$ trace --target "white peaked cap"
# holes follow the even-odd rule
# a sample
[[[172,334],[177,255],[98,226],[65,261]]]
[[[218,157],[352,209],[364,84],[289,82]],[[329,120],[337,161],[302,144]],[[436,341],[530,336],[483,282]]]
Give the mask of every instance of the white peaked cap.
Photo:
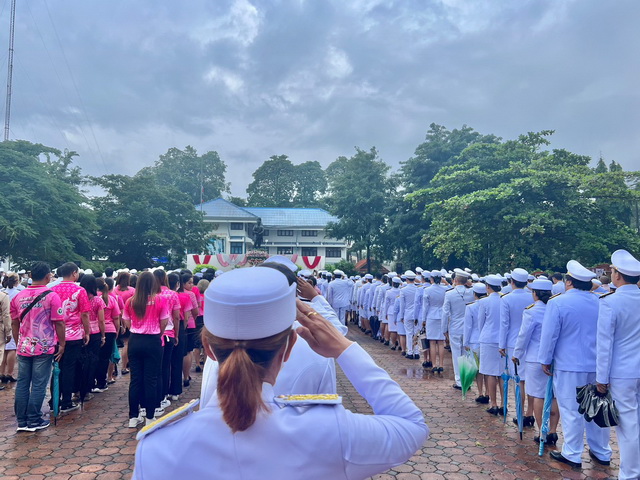
[[[529,273],[525,270],[521,268],[515,268],[511,273],[511,278],[516,281],[521,282],[527,282],[529,278]]]
[[[429,278],[433,275],[432,274],[431,272],[427,270],[423,270],[421,274],[423,277],[424,278]]]
[[[498,287],[502,285],[502,277],[498,275],[489,275],[485,278],[485,282],[489,285]]]
[[[280,333],[292,326],[296,316],[296,283],[290,286],[284,274],[272,268],[243,268],[230,271],[211,284],[205,292],[204,325],[214,335],[224,339],[241,340],[250,340],[264,338]]]
[[[441,277],[443,275],[441,271],[439,270],[432,270],[430,273],[432,277]]]
[[[291,271],[296,272],[299,267],[288,258],[284,256],[280,255],[276,255],[270,257],[262,263],[277,263],[285,266],[291,270]]]
[[[464,271],[468,273],[470,273],[473,271],[469,268],[467,267],[463,269],[465,270]]]
[[[416,275],[413,271],[409,270],[407,270],[406,272],[405,270],[404,276],[409,279],[415,279]]]
[[[597,287],[602,286],[602,282],[599,280],[595,278],[591,280],[592,284],[597,286],[599,286]]]
[[[137,273],[137,270],[136,269],[132,269],[131,268],[130,273],[135,274]]]
[[[540,275],[536,278],[544,280],[548,280],[548,277],[545,275]]]
[[[344,272],[341,270],[337,269],[333,271],[334,275],[339,276],[337,275],[341,276],[344,276]]]
[[[367,279],[373,279],[373,275],[371,274],[365,274],[364,278]]]
[[[553,282],[549,280],[545,279],[541,279],[539,278],[535,280],[528,286],[532,290],[541,290],[550,291],[552,290]]]
[[[357,280],[361,279],[361,276],[360,275],[356,275],[355,278]]]
[[[532,281],[536,278],[531,274],[530,275],[529,273],[527,281],[528,279],[528,281]]]
[[[472,288],[473,292],[480,294],[486,294],[487,292],[486,285],[483,283],[477,282],[479,283],[475,283]]]
[[[420,267],[416,267],[415,270],[417,274],[418,272],[418,274],[423,272],[423,269]]]
[[[387,274],[389,278],[392,278],[397,276],[399,275],[395,272],[391,272]]]
[[[449,273],[451,273],[446,270],[447,269],[441,268],[440,272],[441,274],[441,276],[445,276]]]
[[[621,249],[614,252],[611,257],[611,262],[613,266],[617,270],[621,273],[626,275],[633,276],[640,276],[640,262],[632,254],[625,250]]]
[[[394,276],[392,280],[392,282],[397,284],[401,284],[402,282],[401,278],[397,276]]]
[[[477,274],[476,273],[472,273],[471,277],[474,282],[478,282],[479,280],[479,278]]]
[[[93,274],[93,270],[91,269],[87,269],[83,272],[88,275],[92,275]]]
[[[325,275],[328,277],[333,277],[333,274],[330,272],[325,272]]]
[[[298,276],[306,277],[310,277],[313,275],[312,271],[307,269],[303,269],[298,272]]]
[[[454,271],[454,272],[456,275],[457,276],[470,278],[471,276],[472,275],[468,272],[459,268],[455,268]]]
[[[580,281],[589,281],[597,276],[596,274],[583,266],[575,260],[570,260],[567,264],[567,273],[573,278]]]

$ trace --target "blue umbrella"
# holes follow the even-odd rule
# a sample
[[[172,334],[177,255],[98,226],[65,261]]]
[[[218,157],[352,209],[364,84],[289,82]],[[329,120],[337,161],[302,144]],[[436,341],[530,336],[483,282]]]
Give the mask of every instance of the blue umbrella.
[[[509,386],[509,379],[511,378],[509,374],[508,360],[508,356],[505,356],[505,369],[502,374],[501,377],[503,381],[503,396],[504,404],[503,408],[504,418],[504,423],[506,423],[507,417],[508,390]]]
[[[518,427],[520,435],[520,441],[523,437],[523,421],[522,400],[521,387],[520,382],[520,378],[518,374],[518,365],[514,362],[515,374],[514,378],[515,388],[515,395],[516,411]]]
[[[549,422],[553,397],[553,376],[549,376],[547,383],[544,403],[543,408],[542,422],[541,429],[540,437],[539,456],[542,456],[544,452],[544,447],[547,437],[549,429]]]
[[[52,406],[54,417],[54,424],[57,424],[57,418],[59,414],[60,391],[59,382],[60,369],[58,361],[54,361],[53,365],[52,386]]]

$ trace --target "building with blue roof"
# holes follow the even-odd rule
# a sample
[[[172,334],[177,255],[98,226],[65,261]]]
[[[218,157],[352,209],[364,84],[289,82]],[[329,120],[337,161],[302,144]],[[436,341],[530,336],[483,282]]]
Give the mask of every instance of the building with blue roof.
[[[322,256],[325,263],[333,263],[347,258],[348,242],[327,236],[326,229],[330,222],[337,222],[338,218],[321,208],[284,208],[240,207],[222,198],[218,198],[195,207],[203,213],[205,223],[213,224],[213,234],[215,238],[211,241],[209,254],[245,254],[254,248],[253,229],[260,219],[264,228],[262,249],[267,251],[270,255],[285,255]]]

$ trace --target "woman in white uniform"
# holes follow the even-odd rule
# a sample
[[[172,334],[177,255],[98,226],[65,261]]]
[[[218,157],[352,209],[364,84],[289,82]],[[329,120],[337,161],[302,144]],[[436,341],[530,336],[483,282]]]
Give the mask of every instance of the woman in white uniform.
[[[401,279],[397,276],[392,277],[392,288],[387,291],[385,295],[385,300],[383,310],[386,314],[388,325],[390,348],[392,350],[396,350],[398,337],[398,329],[396,321],[396,316],[395,312],[396,300],[399,296],[399,288],[401,284]]]
[[[550,298],[553,285],[552,281],[548,280],[536,279],[529,286],[533,292],[534,303],[524,310],[522,322],[514,349],[512,361],[518,365],[524,364],[526,377],[525,388],[527,395],[533,397],[533,405],[535,420],[540,430],[547,381],[549,377],[543,372],[542,367],[538,360],[538,354],[542,325],[547,303]],[[552,405],[546,444],[555,445],[558,438],[556,431],[559,420],[558,407],[555,398]],[[534,436],[534,441],[539,444],[539,436]]]
[[[478,309],[479,305],[478,301],[485,297],[487,293],[486,284],[479,282],[475,282],[472,288],[474,295],[476,301],[467,304],[465,312],[465,317],[463,339],[463,345],[467,351],[472,351],[477,363],[479,363],[480,353],[480,342],[479,344],[480,329],[478,323]],[[485,404],[489,403],[489,396],[485,394],[488,390],[486,384],[485,376],[479,372],[476,377],[476,382],[479,394],[475,401],[481,404]]]
[[[409,459],[427,438],[428,430],[420,411],[411,400],[359,345],[348,340],[309,306],[295,299],[295,285],[290,286],[283,274],[268,267],[232,270],[216,280],[206,292],[203,345],[208,356],[215,357],[220,364],[216,397],[201,410],[171,424],[143,432],[136,453],[134,479],[208,478],[265,479],[363,479],[384,471]],[[373,408],[375,415],[354,414],[343,407],[334,396],[285,398],[274,396],[273,385],[284,361],[288,358],[299,333],[316,353],[336,360],[355,387]],[[297,320],[303,325],[295,331],[290,326]],[[185,463],[185,457],[198,460]]]
[[[432,368],[432,373],[443,373],[445,336],[442,331],[442,309],[447,288],[441,284],[442,278],[442,273],[438,270],[432,270],[431,275],[433,284],[424,290],[423,299],[423,315],[425,323],[426,335],[429,345],[429,349],[431,357],[429,362],[422,363],[424,368]],[[432,363],[435,362],[435,367]]]

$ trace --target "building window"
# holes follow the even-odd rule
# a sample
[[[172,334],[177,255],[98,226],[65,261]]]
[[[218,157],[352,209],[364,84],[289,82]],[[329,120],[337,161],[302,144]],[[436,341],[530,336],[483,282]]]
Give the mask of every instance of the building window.
[[[269,236],[269,230],[267,230],[265,229],[263,233],[263,237]]]
[[[340,258],[341,256],[341,248],[326,248],[326,257],[333,258]]]
[[[244,224],[242,223],[231,223],[230,225],[230,229],[233,230],[244,230]]]
[[[294,231],[292,230],[277,230],[277,235],[280,236],[294,236]]]
[[[315,247],[302,247],[301,251],[303,256],[317,256],[317,248]]]
[[[302,229],[301,234],[303,237],[314,237],[318,236],[318,231],[316,230],[303,230]]]
[[[230,242],[230,254],[243,254],[244,252],[244,246],[243,242]]]
[[[292,255],[293,253],[293,247],[277,247],[277,254],[280,255]]]

